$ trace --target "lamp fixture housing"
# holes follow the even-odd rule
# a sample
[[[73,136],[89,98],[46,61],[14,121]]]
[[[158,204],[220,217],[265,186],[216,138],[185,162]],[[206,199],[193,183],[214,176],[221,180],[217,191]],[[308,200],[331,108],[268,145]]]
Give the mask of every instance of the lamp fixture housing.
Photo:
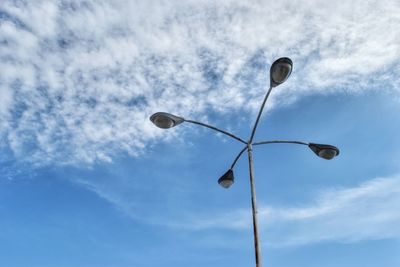
[[[183,122],[184,122],[184,119],[182,117],[176,116],[172,114],[164,112],[156,112],[158,113],[154,113],[150,118],[151,121],[158,127],[164,129],[168,129],[174,127]]]

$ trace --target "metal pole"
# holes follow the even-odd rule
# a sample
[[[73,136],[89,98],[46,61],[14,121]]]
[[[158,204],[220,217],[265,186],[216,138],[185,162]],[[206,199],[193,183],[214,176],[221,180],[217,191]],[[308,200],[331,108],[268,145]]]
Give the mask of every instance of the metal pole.
[[[252,153],[252,147],[251,143],[248,143],[247,147],[249,163],[249,173],[250,177],[251,193],[252,210],[253,226],[254,237],[255,253],[256,267],[261,267],[262,265],[261,260],[261,251],[259,239],[258,228],[257,210],[256,203],[256,194],[254,180],[253,158]]]

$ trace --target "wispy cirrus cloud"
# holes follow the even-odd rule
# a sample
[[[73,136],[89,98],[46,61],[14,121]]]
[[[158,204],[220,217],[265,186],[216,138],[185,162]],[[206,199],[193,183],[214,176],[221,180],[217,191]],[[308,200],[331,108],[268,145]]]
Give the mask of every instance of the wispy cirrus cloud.
[[[372,179],[358,186],[349,188],[335,188],[322,191],[317,195],[311,203],[298,206],[274,207],[262,205],[259,209],[259,222],[266,235],[267,245],[272,246],[292,246],[325,242],[343,242],[348,243],[366,240],[393,239],[400,239],[400,176]],[[202,216],[195,214],[192,218],[180,220],[176,223],[167,223],[170,227],[195,231],[207,231],[215,229],[222,230],[231,230],[239,232],[252,227],[250,210],[236,210],[222,215]]]
[[[0,124],[1,148],[9,149],[17,159],[38,164],[54,163],[73,164],[109,161],[118,153],[138,154],[152,141],[161,137],[160,131],[149,124],[148,116],[159,109],[193,117],[207,116],[207,111],[224,112],[241,109],[251,112],[256,108],[268,82],[267,69],[272,60],[280,56],[290,56],[295,62],[294,73],[285,89],[275,92],[272,103],[276,105],[308,93],[357,92],[384,85],[387,90],[399,90],[400,24],[400,3],[395,0],[340,3],[321,1],[239,1],[235,0],[217,1],[121,1],[84,0],[58,1],[15,1],[7,0],[2,2],[0,9]]]

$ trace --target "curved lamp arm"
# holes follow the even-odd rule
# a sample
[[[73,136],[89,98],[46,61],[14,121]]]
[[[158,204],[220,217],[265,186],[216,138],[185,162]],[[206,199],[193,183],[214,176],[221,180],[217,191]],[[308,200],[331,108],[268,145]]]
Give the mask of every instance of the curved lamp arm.
[[[265,96],[262,104],[259,111],[254,125],[252,131],[249,141],[249,143],[252,143],[257,127],[262,113],[265,106],[267,100],[273,88],[272,84],[268,90],[267,94]]]
[[[249,146],[245,146],[238,154],[232,164],[230,168],[231,169],[233,169],[239,159],[244,152],[248,147]]]
[[[246,142],[242,139],[226,131],[220,129],[216,127],[203,123],[197,121],[184,119],[185,122],[187,122],[195,124],[206,127],[207,128],[211,129],[224,134],[230,137],[235,139],[240,142],[247,145],[247,142]]]
[[[294,141],[278,140],[275,140],[271,141],[266,141],[256,142],[251,145],[261,145],[268,144],[283,143],[294,144],[305,145],[309,147],[318,157],[328,160],[330,160],[339,155],[340,151],[338,148],[332,145],[325,144],[309,143],[304,142],[300,141]]]
[[[164,129],[168,129],[176,126],[184,122],[187,122],[199,125],[216,131],[224,134],[230,137],[235,139],[240,142],[247,145],[247,142],[246,142],[242,139],[226,131],[220,129],[216,127],[200,122],[192,120],[185,119],[185,118],[168,113],[164,112],[157,112],[150,116],[150,121],[158,127]]]
[[[256,142],[251,145],[256,145],[273,144],[280,143],[297,144],[304,145],[308,146],[310,144],[305,142],[299,141],[295,141],[279,140],[274,140],[272,141],[266,141]]]

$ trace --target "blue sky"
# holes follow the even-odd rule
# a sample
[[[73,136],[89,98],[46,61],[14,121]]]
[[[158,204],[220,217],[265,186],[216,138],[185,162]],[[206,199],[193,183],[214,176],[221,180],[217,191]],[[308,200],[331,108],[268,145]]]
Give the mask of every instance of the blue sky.
[[[0,6],[0,266],[120,267],[133,266],[254,266],[249,179],[246,156],[235,167],[235,184],[227,190],[217,185],[217,179],[227,170],[242,146],[234,141],[205,129],[185,123],[167,131],[155,128],[148,119],[153,112],[164,111],[217,125],[246,139],[267,88],[270,63],[283,55],[292,58],[294,65],[293,74],[286,83],[274,89],[261,120],[255,140],[285,139],[334,144],[341,149],[340,156],[330,161],[318,158],[307,147],[290,145],[271,145],[254,148],[255,170],[264,266],[372,266],[395,267],[400,265],[400,139],[397,134],[400,129],[400,6],[398,1],[353,1],[349,3],[327,3],[323,1],[212,1],[105,1],[5,1]]]

